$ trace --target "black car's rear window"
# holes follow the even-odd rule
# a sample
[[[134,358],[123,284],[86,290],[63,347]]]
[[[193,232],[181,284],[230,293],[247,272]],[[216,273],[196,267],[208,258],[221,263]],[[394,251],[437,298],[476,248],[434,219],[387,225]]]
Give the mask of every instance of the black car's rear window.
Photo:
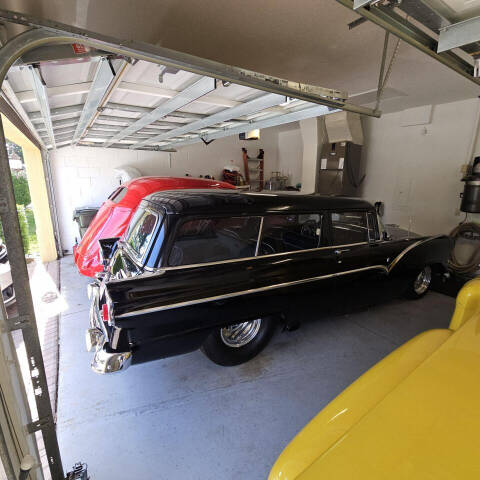
[[[137,260],[142,260],[150,243],[157,224],[160,220],[160,216],[158,212],[155,212],[149,209],[138,208],[131,220],[125,237],[125,240],[129,248],[134,254]]]
[[[186,220],[178,227],[175,239],[168,258],[168,266],[175,266],[196,264],[255,256],[260,224],[260,217],[230,217],[226,218],[206,218]]]

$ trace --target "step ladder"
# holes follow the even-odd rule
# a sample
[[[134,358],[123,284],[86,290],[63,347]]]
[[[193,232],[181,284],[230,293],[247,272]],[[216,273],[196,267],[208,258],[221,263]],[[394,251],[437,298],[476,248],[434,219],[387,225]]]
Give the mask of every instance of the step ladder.
[[[263,190],[264,186],[264,150],[259,148],[259,152],[256,158],[252,158],[248,156],[246,148],[242,148],[244,165],[245,173],[245,180],[248,185],[250,185],[250,189],[254,191],[259,191]]]

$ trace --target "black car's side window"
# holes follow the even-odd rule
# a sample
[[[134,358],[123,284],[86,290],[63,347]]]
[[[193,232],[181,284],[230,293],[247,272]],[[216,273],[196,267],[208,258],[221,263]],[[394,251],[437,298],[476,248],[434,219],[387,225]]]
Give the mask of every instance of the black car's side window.
[[[179,225],[168,259],[168,266],[175,266],[197,264],[255,256],[256,247],[260,228],[260,217],[230,217],[226,218],[199,218],[187,220]]]
[[[366,212],[331,212],[332,236],[332,245],[344,245],[369,241],[368,240],[368,228]]]
[[[264,255],[316,248],[320,246],[321,234],[321,214],[286,214],[265,216],[263,221],[262,234],[258,255]]]

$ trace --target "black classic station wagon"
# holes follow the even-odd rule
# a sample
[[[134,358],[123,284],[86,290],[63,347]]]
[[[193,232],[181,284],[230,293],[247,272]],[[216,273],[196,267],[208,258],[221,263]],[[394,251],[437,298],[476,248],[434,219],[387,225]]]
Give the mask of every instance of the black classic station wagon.
[[[90,316],[91,327],[87,332],[87,347],[96,349],[92,367],[97,373],[109,373],[124,369],[130,364],[189,352],[199,348],[212,360],[221,365],[234,365],[242,363],[257,355],[269,341],[278,322],[282,322],[287,329],[296,327],[304,311],[323,313],[333,307],[359,301],[372,302],[389,294],[405,294],[415,299],[423,296],[429,288],[433,271],[442,269],[451,249],[451,240],[445,236],[390,240],[371,205],[363,200],[312,195],[190,190],[186,191],[164,191],[150,195],[142,201],[122,239],[100,240],[105,268],[95,283],[89,285],[89,294],[92,302]]]

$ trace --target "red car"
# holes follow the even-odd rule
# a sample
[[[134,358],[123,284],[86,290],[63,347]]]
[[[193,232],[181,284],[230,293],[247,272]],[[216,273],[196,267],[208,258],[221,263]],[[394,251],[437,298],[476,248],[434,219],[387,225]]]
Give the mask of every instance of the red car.
[[[115,190],[103,204],[89,226],[80,243],[73,248],[74,259],[78,269],[85,276],[94,277],[96,273],[102,271],[102,266],[100,261],[98,239],[120,237],[126,229],[132,216],[140,202],[144,197],[156,191],[182,189],[235,189],[232,185],[224,182],[212,180],[187,177],[141,177],[125,183]]]

